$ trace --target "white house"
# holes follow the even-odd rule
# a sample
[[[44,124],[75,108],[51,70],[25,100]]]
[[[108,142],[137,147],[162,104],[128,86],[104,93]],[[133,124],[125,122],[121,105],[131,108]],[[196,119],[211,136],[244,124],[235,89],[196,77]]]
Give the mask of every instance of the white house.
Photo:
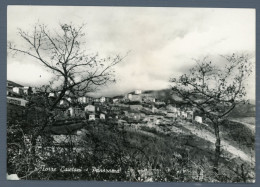
[[[67,90],[65,93],[65,95],[68,95],[72,92],[68,90]]]
[[[188,116],[186,112],[182,111],[181,113],[181,117],[186,118],[188,117],[186,116]]]
[[[105,114],[101,113],[100,115],[100,119],[105,119]]]
[[[178,116],[181,116],[181,112],[180,108],[176,108],[176,112]]]
[[[37,93],[37,90],[34,86],[32,89],[32,93],[34,94]]]
[[[78,102],[82,104],[86,104],[87,102],[87,97],[83,97],[85,96],[81,97],[78,98]]]
[[[199,123],[200,123],[204,122],[202,121],[202,117],[198,116],[195,116],[195,121]]]
[[[135,94],[141,94],[143,92],[140,90],[135,90]]]
[[[155,122],[156,125],[158,125],[162,122],[161,121],[160,119],[156,119]]]
[[[73,100],[69,97],[68,96],[67,100],[70,104],[72,101]]]
[[[67,100],[60,100],[60,105],[64,105],[69,103],[68,102]]]
[[[95,116],[96,115],[93,114],[89,115],[89,121],[95,121]]]
[[[120,100],[117,98],[115,98],[112,100],[114,104],[115,103],[116,103]]]
[[[23,92],[23,90],[19,87],[13,87],[13,92],[17,93],[18,94],[22,94]]]
[[[132,94],[128,94],[127,97],[129,100],[132,100]]]
[[[31,90],[31,87],[23,87],[22,89],[24,94],[29,95]]]
[[[95,106],[93,105],[88,105],[84,108],[85,112],[90,112],[95,113]]]
[[[100,99],[100,102],[103,103],[106,101],[106,98],[102,96]]]
[[[70,115],[70,116],[74,116],[75,114],[75,109],[72,107],[71,106],[68,110],[68,111]]]
[[[48,97],[55,97],[55,93],[51,92],[52,93],[49,93]]]

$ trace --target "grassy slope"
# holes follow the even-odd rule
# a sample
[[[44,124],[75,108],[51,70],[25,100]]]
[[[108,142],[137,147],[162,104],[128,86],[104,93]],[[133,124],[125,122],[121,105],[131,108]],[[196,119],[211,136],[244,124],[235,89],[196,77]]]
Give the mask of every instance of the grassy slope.
[[[151,146],[146,147],[147,154],[151,154],[155,149],[158,155],[174,155],[178,154],[182,155],[186,153],[188,155],[190,163],[194,168],[190,169],[193,171],[196,167],[195,163],[202,166],[209,173],[211,172],[210,169],[212,167],[212,163],[214,158],[214,145],[213,143],[202,138],[197,135],[193,134],[188,128],[182,127],[183,133],[169,132],[166,134],[159,131],[154,128],[145,127],[140,129],[147,132],[152,133],[157,136],[149,136],[149,134],[141,133],[139,131],[135,132],[131,132],[132,136],[131,137],[131,142],[134,144],[147,144],[147,145],[151,144]],[[236,174],[228,168],[233,169],[245,162],[238,158],[229,159],[229,158],[222,157],[220,160],[220,164],[221,170],[231,176]],[[222,154],[231,158],[233,155],[225,153],[226,154]],[[171,166],[169,163],[169,167]]]

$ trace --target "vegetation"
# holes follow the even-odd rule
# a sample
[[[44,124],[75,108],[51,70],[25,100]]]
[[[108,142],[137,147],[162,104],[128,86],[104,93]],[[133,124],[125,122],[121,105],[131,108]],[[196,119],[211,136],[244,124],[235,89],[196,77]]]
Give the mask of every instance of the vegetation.
[[[46,134],[45,139],[37,153],[37,164],[34,169],[30,168],[30,148],[31,144],[21,143],[20,140],[24,138],[24,134],[13,130],[18,129],[21,124],[9,124],[8,139],[8,173],[15,171],[18,175],[25,179],[50,179],[55,180],[59,179],[76,180],[102,180],[125,181],[164,181],[189,182],[193,181],[202,182],[216,181],[227,182],[241,182],[241,167],[237,164],[238,160],[230,162],[223,158],[220,159],[220,163],[219,170],[221,174],[217,180],[212,169],[212,165],[214,161],[214,154],[210,151],[211,143],[197,136],[189,134],[181,134],[170,131],[164,133],[153,128],[143,126],[141,131],[146,131],[155,135],[153,136],[144,134],[139,131],[128,131],[126,126],[110,121],[97,121],[93,123],[85,123],[82,132],[77,141],[69,138],[73,133],[67,137],[67,141],[60,142],[59,144],[54,144],[52,137]],[[246,172],[250,171],[250,165],[244,163],[244,169],[246,182],[251,182],[250,176],[245,174]],[[16,143],[25,147],[23,148],[10,146]],[[63,172],[64,168],[74,168],[74,171],[69,171]],[[57,168],[54,172],[47,168]],[[55,152],[49,148],[54,146]],[[77,168],[81,172],[74,172]],[[15,134],[16,138],[12,135]]]
[[[171,81],[173,84],[172,90],[178,93],[178,95],[192,107],[199,112],[213,124],[216,139],[215,146],[215,160],[213,169],[217,176],[218,172],[218,166],[221,153],[221,148],[220,125],[236,106],[245,102],[246,91],[245,86],[245,81],[252,71],[252,64],[250,61],[250,55],[239,55],[233,54],[231,55],[222,56],[223,60],[220,64],[222,65],[213,64],[211,60],[207,58],[203,58],[202,60],[196,60],[196,65],[190,69],[189,74],[184,74],[177,79],[172,77]]]

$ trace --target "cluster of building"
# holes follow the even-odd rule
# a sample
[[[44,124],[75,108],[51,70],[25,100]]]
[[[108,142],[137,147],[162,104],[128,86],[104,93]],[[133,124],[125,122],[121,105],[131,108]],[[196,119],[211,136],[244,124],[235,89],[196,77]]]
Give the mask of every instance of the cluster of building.
[[[124,120],[127,122],[151,122],[156,124],[165,123],[178,119],[183,119],[192,120],[201,123],[203,122],[202,117],[194,114],[194,110],[188,107],[178,106],[175,104],[167,104],[162,100],[154,96],[152,91],[135,90],[135,91],[123,95],[111,97],[106,97],[104,96],[97,98],[86,96],[74,97],[68,91],[58,105],[62,108],[56,110],[56,118],[62,119],[67,118],[73,118],[77,117],[84,118],[90,121],[110,119],[118,119]],[[28,101],[26,100],[26,96],[37,93],[35,88],[23,86],[7,80],[7,102],[17,105],[25,106]],[[47,96],[51,99],[55,99],[59,93],[54,93],[50,92]]]
[[[188,107],[178,107],[173,104],[167,104],[157,98],[155,98],[151,92],[144,92],[143,94],[141,90],[135,90],[134,92],[126,93],[128,94],[112,97],[105,97],[95,98],[86,96],[77,98],[65,97],[60,103],[61,106],[68,105],[68,107],[70,103],[77,103],[65,110],[61,114],[61,118],[68,117],[85,117],[90,121],[94,121],[98,119],[104,120],[105,119],[120,119],[130,123],[143,122],[151,122],[157,124],[164,123],[168,123],[174,120],[179,119],[183,119],[192,120],[202,124],[202,117],[198,116],[195,116],[194,111]]]
[[[31,94],[36,93],[36,89],[35,88],[23,86],[19,84],[9,81],[7,81],[7,102],[13,104],[21,106],[27,106],[25,105],[29,102],[26,100],[26,96],[30,95]]]

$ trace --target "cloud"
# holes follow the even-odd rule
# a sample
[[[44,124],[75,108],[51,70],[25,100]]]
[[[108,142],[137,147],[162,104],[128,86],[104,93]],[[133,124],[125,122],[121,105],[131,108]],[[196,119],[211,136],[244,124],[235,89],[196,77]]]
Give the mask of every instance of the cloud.
[[[39,86],[45,84],[47,84],[50,80],[52,76],[52,74],[42,67],[37,64],[23,63],[18,62],[20,61],[13,61],[12,63],[8,63],[7,66],[7,79],[27,86]]]
[[[118,80],[117,84],[105,87],[98,93],[107,94],[116,94],[116,92],[122,92],[139,88],[142,89],[160,89],[168,86],[168,81],[171,76],[176,76],[181,74],[194,64],[193,58],[197,58],[244,51],[254,53],[255,51],[255,9],[188,8],[130,7],[62,7],[54,6],[50,7],[44,6],[8,6],[8,40],[12,40],[21,45],[22,41],[17,38],[16,28],[28,29],[32,25],[38,20],[46,24],[51,28],[56,29],[58,24],[64,22],[76,24],[86,23],[86,46],[87,52],[92,53],[98,52],[102,56],[119,54],[125,55],[130,49],[131,51],[124,61],[116,67],[117,76]],[[24,67],[20,64],[28,64],[27,69],[24,68],[24,72],[29,75],[34,67],[36,68],[35,73],[42,70],[35,67],[29,58],[21,57],[18,61],[8,57],[8,63],[17,65],[8,66],[8,77],[13,78],[20,76],[20,81],[28,83],[35,82],[17,71],[17,67]],[[254,88],[250,88],[251,96],[254,97]],[[255,83],[253,77],[251,82]]]

